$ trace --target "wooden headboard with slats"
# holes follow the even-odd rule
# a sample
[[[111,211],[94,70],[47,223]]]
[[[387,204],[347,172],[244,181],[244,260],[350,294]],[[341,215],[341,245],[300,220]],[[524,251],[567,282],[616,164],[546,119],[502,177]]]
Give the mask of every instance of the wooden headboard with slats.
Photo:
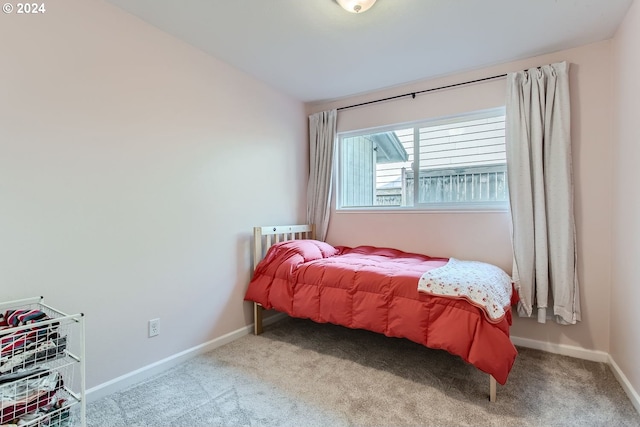
[[[315,224],[305,224],[303,225],[268,226],[258,227],[254,227],[253,258],[253,268],[255,269],[257,265],[262,259],[269,248],[275,243],[291,240],[308,239],[316,239]]]

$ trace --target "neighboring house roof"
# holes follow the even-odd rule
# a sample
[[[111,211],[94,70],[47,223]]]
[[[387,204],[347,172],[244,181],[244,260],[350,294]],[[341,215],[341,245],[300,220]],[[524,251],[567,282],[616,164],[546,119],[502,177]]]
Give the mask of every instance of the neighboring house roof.
[[[394,132],[385,132],[371,135],[371,138],[375,144],[376,158],[377,163],[407,162],[408,158],[408,154],[400,141]]]

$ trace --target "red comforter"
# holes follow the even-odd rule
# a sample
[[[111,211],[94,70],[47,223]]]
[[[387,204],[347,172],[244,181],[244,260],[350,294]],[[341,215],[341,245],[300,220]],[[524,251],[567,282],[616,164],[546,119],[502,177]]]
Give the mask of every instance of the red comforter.
[[[295,240],[274,244],[256,268],[244,299],[259,303],[266,309],[274,309],[298,318],[307,318],[320,323],[327,322],[355,329],[365,329],[393,337],[405,338],[434,349],[442,349],[459,356],[479,369],[490,374],[501,384],[505,384],[517,353],[509,337],[512,313],[507,309],[507,315],[498,323],[489,323],[481,309],[464,300],[428,295],[417,290],[418,281],[424,272],[445,265],[448,259],[403,252],[395,249],[362,246],[354,248],[337,247],[315,240]]]

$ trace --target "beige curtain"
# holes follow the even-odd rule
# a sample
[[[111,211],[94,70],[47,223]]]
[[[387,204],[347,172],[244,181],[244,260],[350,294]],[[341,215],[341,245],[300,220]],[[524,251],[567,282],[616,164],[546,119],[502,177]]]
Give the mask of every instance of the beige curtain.
[[[573,203],[572,159],[571,152],[569,78],[569,63],[563,62],[508,74],[507,82],[506,123],[507,165],[512,224],[512,240],[514,257],[513,276],[520,298],[518,313],[522,316],[532,316],[535,307],[539,323],[545,323],[547,316],[547,308],[553,307],[550,312],[559,324],[573,324],[581,320],[577,272],[577,261]]]
[[[309,133],[310,153],[309,176],[307,194],[307,222],[316,225],[317,239],[324,241],[328,230],[332,189],[332,178],[336,132],[337,110],[331,110],[314,114],[309,116]]]

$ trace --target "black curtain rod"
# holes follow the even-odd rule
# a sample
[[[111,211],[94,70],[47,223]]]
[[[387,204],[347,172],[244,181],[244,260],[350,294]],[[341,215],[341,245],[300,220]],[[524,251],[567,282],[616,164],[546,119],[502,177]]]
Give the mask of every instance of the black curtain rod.
[[[419,94],[440,90],[471,84],[495,79],[502,78],[507,76],[507,74],[503,74],[469,81],[468,81],[424,90],[412,92],[404,94],[380,99],[347,106],[337,108],[337,110],[343,110],[357,107],[386,101],[410,96],[414,99],[418,93]]]

